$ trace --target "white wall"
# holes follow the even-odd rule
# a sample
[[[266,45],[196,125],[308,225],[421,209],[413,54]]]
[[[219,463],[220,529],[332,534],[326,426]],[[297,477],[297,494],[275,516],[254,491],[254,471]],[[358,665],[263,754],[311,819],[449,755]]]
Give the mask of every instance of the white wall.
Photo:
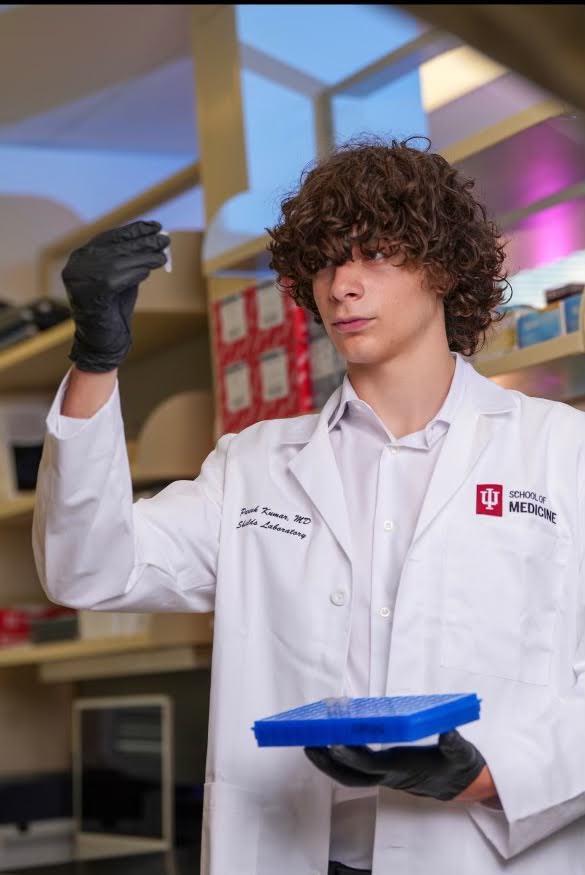
[[[31,196],[3,195],[0,199],[0,220],[2,227],[0,238],[0,299],[15,303],[24,303],[40,295],[39,281],[38,258],[42,248],[76,228],[83,222],[71,209],[48,199]]]

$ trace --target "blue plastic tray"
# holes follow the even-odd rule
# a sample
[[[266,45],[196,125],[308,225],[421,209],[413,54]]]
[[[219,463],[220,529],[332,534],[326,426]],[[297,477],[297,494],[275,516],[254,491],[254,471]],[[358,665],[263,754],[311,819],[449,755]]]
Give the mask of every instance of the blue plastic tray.
[[[326,746],[334,744],[353,745],[412,741],[450,730],[459,725],[477,720],[480,715],[480,701],[476,694],[432,695],[323,700],[256,721],[253,728],[258,746]]]

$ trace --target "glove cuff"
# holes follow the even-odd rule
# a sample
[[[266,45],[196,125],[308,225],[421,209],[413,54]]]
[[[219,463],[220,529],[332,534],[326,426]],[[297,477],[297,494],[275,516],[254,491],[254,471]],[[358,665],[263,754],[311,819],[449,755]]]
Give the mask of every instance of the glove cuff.
[[[131,340],[127,343],[125,347],[119,351],[114,352],[110,351],[104,352],[93,351],[84,346],[76,337],[73,344],[71,351],[68,357],[76,366],[80,370],[92,373],[105,373],[117,369],[127,356],[132,346]]]
[[[451,781],[448,790],[444,793],[435,797],[441,801],[450,801],[455,798],[472,784],[482,771],[486,763],[481,755],[477,750],[477,756],[474,762],[469,767],[453,777]]]

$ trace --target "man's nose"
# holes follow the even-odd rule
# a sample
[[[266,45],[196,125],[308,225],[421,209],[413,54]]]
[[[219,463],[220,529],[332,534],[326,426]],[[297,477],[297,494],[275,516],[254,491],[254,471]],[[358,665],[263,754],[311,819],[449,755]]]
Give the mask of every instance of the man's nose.
[[[349,298],[355,299],[361,297],[364,292],[363,286],[359,271],[359,262],[349,260],[342,265],[336,266],[330,289],[330,295],[332,299],[339,301]]]

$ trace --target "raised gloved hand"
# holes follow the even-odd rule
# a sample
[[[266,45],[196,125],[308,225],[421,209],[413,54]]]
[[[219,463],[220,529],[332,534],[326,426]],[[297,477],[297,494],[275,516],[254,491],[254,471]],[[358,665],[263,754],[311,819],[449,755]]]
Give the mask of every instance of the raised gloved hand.
[[[160,234],[161,225],[154,221],[137,221],[127,225],[101,233],[71,254],[63,271],[62,276],[75,325],[74,341],[69,357],[80,370],[99,373],[115,370],[126,357],[131,347],[131,317],[137,296],[139,283],[146,279],[153,268],[161,267],[167,260],[162,250],[170,245],[168,236]]]
[[[428,746],[399,746],[376,752],[365,746],[306,747],[305,752],[308,758],[323,772],[345,786],[371,786],[380,785],[443,801],[453,800],[476,779],[486,764],[481,754],[473,744],[462,737],[455,729],[439,736],[438,745]]]

